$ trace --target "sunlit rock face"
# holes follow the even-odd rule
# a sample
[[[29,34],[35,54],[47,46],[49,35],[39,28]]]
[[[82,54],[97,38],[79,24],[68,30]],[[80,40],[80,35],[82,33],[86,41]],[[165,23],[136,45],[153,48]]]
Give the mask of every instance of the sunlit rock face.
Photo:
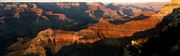
[[[46,51],[45,48],[51,48],[47,46],[53,46],[52,45],[53,44],[56,42],[53,42],[53,37],[54,39],[53,34],[54,34],[53,30],[49,29],[46,30],[39,33],[38,34],[36,38],[32,41],[31,42],[30,46],[26,49],[28,50],[24,50],[26,51],[25,54],[25,55],[29,53],[37,53],[42,56],[46,56],[46,52],[45,54]],[[51,45],[50,45],[50,44],[51,44]]]
[[[172,3],[175,4],[180,4],[180,1],[178,0],[172,0]]]
[[[24,51],[23,55],[26,55],[37,54],[41,56],[46,56],[50,54],[47,54],[47,52],[51,54],[50,55],[57,53],[61,48],[72,44],[78,41],[80,37],[80,36],[75,35],[75,33],[69,33],[71,32],[67,33],[63,32],[58,30],[56,31],[51,29],[47,29],[38,33],[37,37],[35,37],[31,42],[30,40],[30,44],[28,48]],[[79,42],[83,42],[81,41],[83,40],[79,41]],[[63,34],[60,34],[61,33]]]

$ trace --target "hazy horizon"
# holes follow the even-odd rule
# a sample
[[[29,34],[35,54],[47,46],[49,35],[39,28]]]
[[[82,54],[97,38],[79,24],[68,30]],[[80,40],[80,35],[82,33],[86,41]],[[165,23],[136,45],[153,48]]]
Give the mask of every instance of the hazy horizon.
[[[1,2],[126,2],[124,3],[129,2],[143,2],[141,3],[148,2],[169,2],[172,0],[1,0]]]

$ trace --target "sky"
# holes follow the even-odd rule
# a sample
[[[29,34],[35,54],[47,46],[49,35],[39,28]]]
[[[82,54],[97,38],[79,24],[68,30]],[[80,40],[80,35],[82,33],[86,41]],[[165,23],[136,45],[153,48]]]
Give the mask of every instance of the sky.
[[[169,2],[172,0],[0,0],[0,2]]]

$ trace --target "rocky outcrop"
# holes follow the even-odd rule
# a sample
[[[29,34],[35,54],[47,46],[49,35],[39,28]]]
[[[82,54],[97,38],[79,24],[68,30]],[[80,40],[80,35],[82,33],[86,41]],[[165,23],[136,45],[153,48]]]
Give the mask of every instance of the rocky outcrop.
[[[79,36],[74,35],[73,33],[71,34],[64,34],[66,33],[61,34],[57,34],[57,33],[61,33],[62,32],[58,32],[51,29],[47,29],[47,30],[42,31],[38,33],[37,37],[34,38],[30,43],[31,43],[29,47],[25,50],[24,55],[35,54],[39,54],[37,55],[43,56],[52,55],[58,52],[62,47],[70,45],[74,43],[79,39]]]

